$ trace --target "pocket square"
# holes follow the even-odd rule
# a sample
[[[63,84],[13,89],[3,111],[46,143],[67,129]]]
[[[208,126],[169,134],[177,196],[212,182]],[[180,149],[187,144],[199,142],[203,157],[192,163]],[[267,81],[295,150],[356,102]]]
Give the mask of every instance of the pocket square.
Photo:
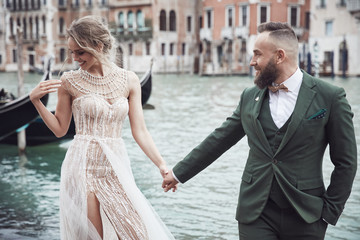
[[[316,113],[309,117],[308,120],[315,119],[320,119],[324,117],[326,113],[327,110],[326,109],[322,109],[320,110]]]

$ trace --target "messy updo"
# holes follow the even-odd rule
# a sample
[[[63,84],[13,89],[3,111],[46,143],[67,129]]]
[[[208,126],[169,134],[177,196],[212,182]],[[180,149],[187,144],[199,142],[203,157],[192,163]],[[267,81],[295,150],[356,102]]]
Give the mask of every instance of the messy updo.
[[[67,30],[67,38],[71,37],[80,47],[91,54],[101,62],[107,64],[105,63],[109,63],[109,59],[113,53],[115,41],[114,37],[111,34],[105,21],[99,17],[95,16],[86,16],[79,19],[73,21]],[[102,48],[102,52],[98,51]]]

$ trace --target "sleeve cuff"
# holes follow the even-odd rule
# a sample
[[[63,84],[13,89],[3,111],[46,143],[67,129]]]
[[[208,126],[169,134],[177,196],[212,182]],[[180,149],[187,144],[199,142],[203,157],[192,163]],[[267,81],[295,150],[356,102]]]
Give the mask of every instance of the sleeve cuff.
[[[176,181],[182,184],[182,182],[180,182],[173,171],[172,170],[172,174]]]

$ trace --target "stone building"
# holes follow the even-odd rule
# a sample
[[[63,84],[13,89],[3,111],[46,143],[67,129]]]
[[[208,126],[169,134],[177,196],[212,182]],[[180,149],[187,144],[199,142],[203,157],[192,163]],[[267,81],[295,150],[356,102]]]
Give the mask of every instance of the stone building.
[[[360,76],[360,57],[360,0],[338,0],[334,1],[326,0],[311,1],[311,22],[309,44],[311,46],[312,58],[318,67],[317,74],[322,75],[333,75],[356,76]]]
[[[310,0],[252,0],[248,1],[242,0],[203,0],[202,25],[200,31],[200,38],[203,49],[200,60],[200,70],[202,74],[248,74],[250,70],[249,65],[252,54],[252,50],[257,32],[257,26],[261,23],[269,21],[273,21],[288,22],[295,30],[300,42],[300,49],[302,53],[299,60],[303,63],[305,54],[302,50],[307,48],[310,10]]]
[[[70,58],[67,62],[67,52],[66,29],[74,19],[91,14],[103,17],[108,23],[111,31],[117,40],[117,55],[115,60],[119,65],[137,72],[144,72],[150,65],[151,58],[155,61],[153,71],[165,73],[196,72],[198,68],[198,16],[201,12],[200,0],[138,0],[134,1],[128,0],[5,0],[0,9],[0,36],[2,40],[0,44],[0,71],[16,71],[17,67],[16,50],[16,35],[17,25],[22,30],[23,46],[23,65],[24,71],[35,70],[42,70],[44,61],[51,56],[55,59],[54,70],[64,70],[77,68],[76,63],[72,63]]]

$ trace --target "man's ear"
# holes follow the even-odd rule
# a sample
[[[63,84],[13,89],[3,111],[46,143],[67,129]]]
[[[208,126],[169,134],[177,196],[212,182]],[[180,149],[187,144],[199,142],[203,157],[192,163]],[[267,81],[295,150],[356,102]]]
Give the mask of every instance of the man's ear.
[[[277,64],[281,63],[285,60],[286,56],[286,53],[284,49],[278,49],[276,55],[276,62]]]

